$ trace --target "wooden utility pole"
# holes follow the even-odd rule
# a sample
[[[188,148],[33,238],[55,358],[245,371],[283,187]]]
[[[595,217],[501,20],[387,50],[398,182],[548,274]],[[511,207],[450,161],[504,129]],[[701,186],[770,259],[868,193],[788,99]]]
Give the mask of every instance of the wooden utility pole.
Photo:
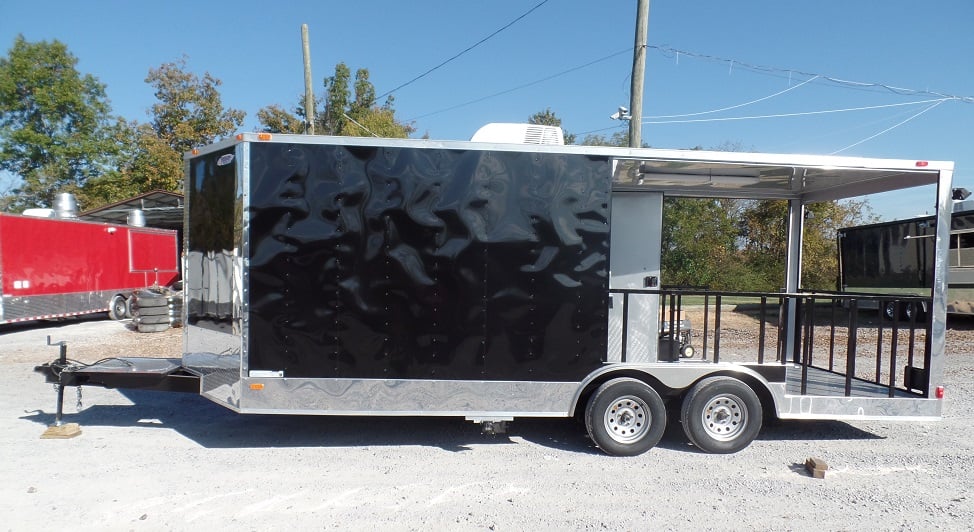
[[[311,66],[309,36],[307,24],[302,24],[301,29],[303,52],[304,70],[305,92],[304,106],[306,122],[305,125],[305,133],[311,135],[315,134],[315,114]]]
[[[650,0],[638,0],[632,74],[631,87],[629,134],[629,147],[641,147],[642,143],[641,134],[641,126],[646,50]]]

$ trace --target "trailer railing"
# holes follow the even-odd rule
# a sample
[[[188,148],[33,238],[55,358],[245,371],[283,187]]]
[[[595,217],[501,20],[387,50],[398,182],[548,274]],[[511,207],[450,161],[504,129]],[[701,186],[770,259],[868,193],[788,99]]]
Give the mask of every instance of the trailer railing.
[[[727,362],[788,365],[799,369],[802,377],[789,387],[789,394],[814,395],[822,392],[816,386],[824,374],[832,384],[830,392],[854,397],[868,390],[869,396],[894,396],[929,397],[930,338],[931,320],[918,310],[931,307],[931,298],[923,297],[821,292],[773,293],[712,291],[698,288],[664,288],[658,289],[617,289],[609,293],[622,295],[623,310],[622,343],[624,362],[633,318],[628,311],[630,295],[659,295],[660,341],[658,360],[670,362]],[[881,311],[859,312],[864,301],[874,302],[882,310],[891,302],[894,317],[906,315],[906,319],[887,321]],[[689,342],[691,357],[677,357],[674,353],[686,354],[683,342]]]

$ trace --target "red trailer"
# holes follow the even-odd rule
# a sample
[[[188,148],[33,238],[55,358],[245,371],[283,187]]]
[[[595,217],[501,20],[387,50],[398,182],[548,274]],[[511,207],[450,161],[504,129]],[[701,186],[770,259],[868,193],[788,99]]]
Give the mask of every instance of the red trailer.
[[[178,278],[177,231],[80,221],[75,219],[47,218],[5,214],[0,215],[0,324],[39,319],[59,318],[107,311],[114,320],[129,316],[128,301],[134,290],[155,286],[168,286]]]

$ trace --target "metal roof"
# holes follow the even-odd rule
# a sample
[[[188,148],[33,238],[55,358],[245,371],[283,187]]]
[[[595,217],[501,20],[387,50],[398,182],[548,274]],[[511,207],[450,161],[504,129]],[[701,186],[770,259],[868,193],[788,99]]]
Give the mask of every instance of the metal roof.
[[[82,213],[78,217],[83,220],[126,225],[129,214],[134,210],[142,210],[146,221],[146,226],[167,229],[183,229],[184,201],[183,194],[159,190],[155,190],[121,201]]]

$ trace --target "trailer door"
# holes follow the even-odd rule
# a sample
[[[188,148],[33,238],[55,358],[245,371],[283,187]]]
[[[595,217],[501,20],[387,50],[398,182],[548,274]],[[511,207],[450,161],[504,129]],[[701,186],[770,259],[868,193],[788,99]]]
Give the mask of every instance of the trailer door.
[[[610,242],[610,289],[658,289],[660,285],[661,230],[663,194],[654,192],[613,192],[611,207]],[[659,295],[654,294],[629,294],[628,301],[627,319],[622,323],[626,304],[622,294],[612,294],[609,315],[608,362],[657,362],[659,342]],[[627,333],[626,349],[623,357],[622,342],[624,325]]]

